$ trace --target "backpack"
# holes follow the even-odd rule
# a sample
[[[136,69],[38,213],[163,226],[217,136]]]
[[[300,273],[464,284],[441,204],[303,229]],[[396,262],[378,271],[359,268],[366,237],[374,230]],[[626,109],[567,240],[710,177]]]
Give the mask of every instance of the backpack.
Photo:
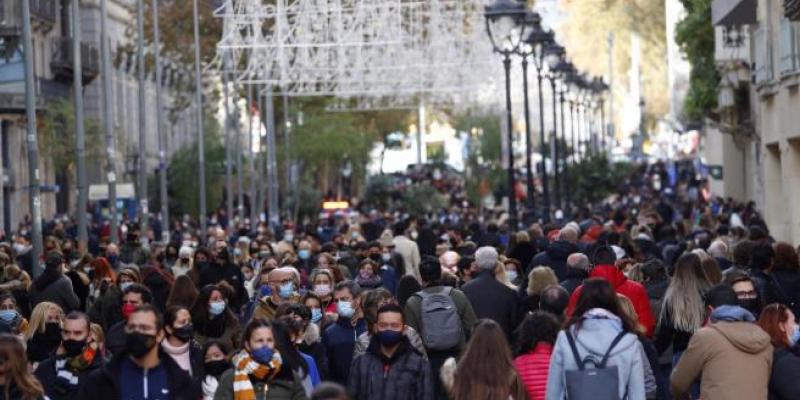
[[[574,400],[620,400],[618,391],[619,383],[618,368],[614,366],[607,367],[606,365],[610,354],[613,349],[622,339],[626,335],[625,331],[621,332],[613,341],[599,363],[591,356],[581,359],[571,333],[567,329],[566,336],[576,363],[579,369],[577,370],[565,371],[566,389],[567,399]],[[586,363],[591,363],[596,367],[591,369],[586,368]],[[627,392],[622,399],[627,399]]]
[[[456,306],[450,295],[452,288],[446,287],[438,291],[432,293],[421,291],[415,294],[421,298],[421,337],[427,349],[439,351],[449,350],[459,345],[462,337],[462,323]]]

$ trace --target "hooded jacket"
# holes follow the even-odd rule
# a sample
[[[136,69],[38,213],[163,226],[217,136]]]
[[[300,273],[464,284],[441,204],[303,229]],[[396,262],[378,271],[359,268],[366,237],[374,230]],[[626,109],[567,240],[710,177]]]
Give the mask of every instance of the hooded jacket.
[[[626,296],[632,303],[641,324],[646,328],[647,336],[652,337],[654,333],[656,322],[649,301],[648,295],[646,289],[642,285],[627,278],[624,273],[614,266],[610,265],[598,265],[593,268],[590,274],[589,278],[602,278],[608,281],[614,289],[616,293]],[[582,291],[583,285],[581,285],[572,293],[567,310],[567,314],[571,316],[577,304],[579,298]]]
[[[672,393],[675,399],[686,398],[692,383],[702,375],[701,388],[701,398],[705,400],[722,400],[733,399],[766,400],[768,396],[768,388],[773,357],[773,349],[769,335],[757,325],[746,320],[752,320],[752,315],[737,306],[722,306],[730,311],[721,319],[717,308],[712,315],[712,323],[696,332],[692,337],[686,350],[673,370],[671,378]]]
[[[627,393],[627,400],[645,400],[645,394],[645,363],[642,355],[643,351],[636,335],[627,333],[611,352],[607,363],[607,367],[616,366],[618,371],[619,383],[618,392],[621,398]],[[576,324],[569,328],[574,338],[579,355],[583,359],[589,356],[601,359],[621,330],[621,326],[615,321],[607,319],[583,319],[578,330]],[[566,399],[566,371],[579,370],[579,366],[575,362],[565,331],[560,331],[551,357],[547,382],[546,399],[551,400],[559,400]]]

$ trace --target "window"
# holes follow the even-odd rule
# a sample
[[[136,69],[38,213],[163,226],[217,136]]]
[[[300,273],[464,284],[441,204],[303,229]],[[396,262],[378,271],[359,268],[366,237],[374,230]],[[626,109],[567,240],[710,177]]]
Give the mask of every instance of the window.
[[[773,79],[773,72],[772,51],[769,38],[769,29],[760,26],[755,32],[755,41],[756,49],[755,54],[756,58],[755,63],[756,83],[763,83]]]
[[[800,28],[797,23],[790,21],[786,18],[782,18],[780,27],[779,48],[780,53],[779,66],[781,75],[797,72],[800,68],[800,60],[798,56],[800,53],[800,42],[798,36],[800,33]]]

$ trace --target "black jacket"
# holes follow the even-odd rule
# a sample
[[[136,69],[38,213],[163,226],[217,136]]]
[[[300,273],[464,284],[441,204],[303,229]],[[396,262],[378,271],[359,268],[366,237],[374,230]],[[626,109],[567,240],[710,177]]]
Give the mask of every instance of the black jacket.
[[[520,306],[520,301],[516,293],[512,289],[496,280],[492,271],[485,270],[478,273],[475,278],[465,284],[462,288],[462,290],[469,300],[478,319],[487,318],[491,319],[498,323],[503,329],[509,339],[512,339],[512,333],[520,321],[520,313],[518,310]]]
[[[236,298],[230,300],[230,306],[237,314],[241,306],[247,304],[247,293],[244,287],[244,280],[240,269],[232,263],[228,263],[223,266],[216,264],[211,264],[200,273],[200,288],[207,285],[217,283],[224,280],[232,286],[236,293]]]
[[[122,320],[111,326],[108,330],[106,334],[106,338],[105,345],[106,349],[110,354],[115,355],[120,353],[124,350],[125,344],[125,335],[124,328],[127,322],[126,320]]]
[[[80,400],[120,399],[120,376],[121,360],[128,356],[123,353],[113,359],[101,367],[90,373],[75,399]],[[180,368],[171,357],[161,351],[159,356],[166,369],[169,388],[169,400],[195,400],[201,397],[202,393],[199,384],[192,381],[188,373]]]
[[[762,305],[767,305],[777,301],[777,297],[772,277],[762,270],[754,269],[751,268],[748,272],[753,282]]]
[[[777,301],[790,307],[796,316],[800,310],[800,272],[781,270],[774,270],[770,273],[773,280],[773,286],[777,297]]]
[[[560,285],[566,289],[571,295],[575,291],[577,287],[581,286],[585,280],[589,278],[589,273],[583,269],[573,268],[566,268],[566,278],[560,282]]]
[[[78,388],[75,392],[61,393],[56,389],[55,385],[57,374],[55,364],[58,356],[51,357],[39,364],[37,368],[34,372],[35,376],[43,386],[46,395],[53,400],[69,400],[73,399],[87,379],[89,374],[102,366],[101,357],[98,352],[93,361],[92,365],[77,374],[78,380]]]
[[[769,384],[769,400],[791,400],[800,399],[800,360],[800,356],[794,352],[784,348],[777,348],[774,353],[772,369]]]
[[[565,280],[567,275],[566,262],[569,255],[579,252],[578,247],[574,244],[564,241],[555,241],[547,247],[548,248],[535,256],[527,266],[526,271],[526,275],[534,268],[538,266],[548,266],[554,271],[559,281]]]
[[[37,280],[30,286],[30,303],[34,305],[46,301],[52,302],[60,306],[66,315],[73,310],[79,310],[81,305],[80,300],[73,290],[71,282],[69,278],[61,274],[61,275],[45,284],[39,285]]]
[[[353,400],[370,400],[374,399],[393,400],[433,400],[434,396],[432,374],[429,362],[409,344],[408,339],[404,337],[392,357],[387,358],[381,351],[377,338],[373,337],[366,353],[356,358],[353,362],[348,387]]]
[[[529,265],[531,261],[536,255],[539,252],[536,246],[531,242],[519,242],[508,252],[507,256],[517,260],[523,268]]]

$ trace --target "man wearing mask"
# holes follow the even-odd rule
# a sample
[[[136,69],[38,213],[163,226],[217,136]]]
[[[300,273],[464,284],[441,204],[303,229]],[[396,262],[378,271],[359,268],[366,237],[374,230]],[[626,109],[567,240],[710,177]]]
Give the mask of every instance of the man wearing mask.
[[[30,276],[34,276],[33,271],[34,262],[31,250],[32,248],[30,234],[28,233],[22,233],[16,236],[12,247],[13,249],[16,261]]]
[[[148,304],[137,308],[129,317],[125,326],[125,350],[101,368],[91,373],[76,398],[80,400],[99,399],[196,399],[200,397],[200,391],[197,383],[191,379],[187,372],[181,369],[172,358],[162,353],[158,344],[164,339],[163,320],[158,310]]]
[[[372,338],[366,353],[356,358],[353,362],[349,379],[349,389],[354,400],[385,399],[406,399],[429,400],[434,399],[433,382],[430,366],[420,353],[412,347],[404,333],[406,329],[402,309],[396,304],[386,304],[377,311],[376,333]],[[383,376],[385,379],[374,379],[375,376]]]
[[[760,312],[764,305],[753,279],[746,275],[742,274],[731,277],[731,285],[737,297],[739,305],[747,310],[754,315],[755,318],[759,318]]]
[[[146,304],[151,304],[152,300],[152,294],[148,288],[138,283],[132,283],[123,290],[121,309],[122,321],[118,322],[110,327],[106,336],[106,348],[113,356],[122,353],[125,347],[125,339],[126,341],[125,328],[128,320],[134,311],[139,307]]]
[[[178,260],[174,264],[171,269],[173,274],[176,278],[183,275],[187,274],[192,268],[192,261],[194,253],[193,248],[186,246],[182,246],[179,251],[178,256]]]
[[[200,288],[210,284],[217,284],[221,281],[225,281],[234,289],[235,293],[230,302],[231,309],[237,314],[240,312],[240,307],[247,303],[247,292],[244,286],[244,279],[240,270],[232,261],[228,247],[223,247],[218,250],[213,263],[200,272]]]
[[[118,271],[120,266],[119,265],[119,249],[115,243],[109,243],[106,248],[105,252],[105,256],[114,271]]]
[[[270,271],[268,275],[269,291],[269,295],[260,298],[253,313],[253,318],[260,318],[268,320],[274,319],[278,308],[281,304],[288,303],[298,303],[301,297],[297,292],[297,281],[294,269],[290,267],[282,267]]]
[[[73,399],[76,395],[80,387],[86,380],[89,374],[102,365],[102,357],[98,349],[98,344],[91,339],[90,324],[88,316],[80,312],[72,312],[65,317],[62,332],[62,341],[55,355],[42,362],[37,368],[34,373],[43,386],[47,396],[52,400]]]
[[[142,245],[140,238],[138,229],[128,231],[125,242],[120,250],[120,261],[126,264],[134,264],[138,266],[142,266],[146,264],[149,258],[148,252]]]
[[[336,285],[334,291],[334,299],[337,305],[337,311],[338,317],[337,321],[326,329],[322,337],[322,342],[326,349],[330,372],[330,379],[345,386],[349,380],[349,374],[356,338],[367,331],[361,308],[361,287],[353,281],[343,281]]]

